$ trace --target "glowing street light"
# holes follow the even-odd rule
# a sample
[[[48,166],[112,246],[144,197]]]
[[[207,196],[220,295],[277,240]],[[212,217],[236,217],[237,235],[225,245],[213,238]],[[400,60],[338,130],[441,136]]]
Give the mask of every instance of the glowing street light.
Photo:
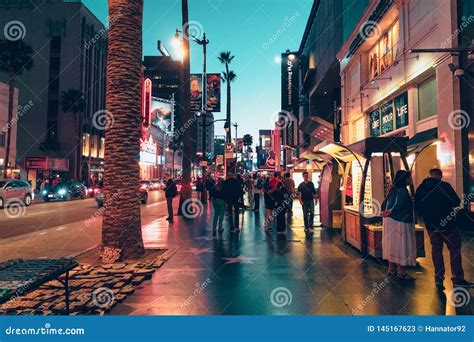
[[[282,56],[276,56],[274,59],[275,63],[280,64],[282,60],[281,57]]]

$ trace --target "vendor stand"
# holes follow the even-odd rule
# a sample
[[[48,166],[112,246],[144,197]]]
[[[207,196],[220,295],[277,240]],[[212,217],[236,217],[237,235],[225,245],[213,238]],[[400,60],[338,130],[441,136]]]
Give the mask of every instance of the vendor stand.
[[[343,217],[342,224],[342,234],[344,241],[351,245],[364,254],[368,254],[377,257],[382,257],[382,229],[381,204],[390,188],[396,171],[401,169],[410,170],[406,159],[408,138],[404,137],[370,137],[348,146],[333,142],[323,142],[314,148],[314,152],[323,152],[333,157],[343,171],[341,189]],[[416,231],[418,256],[425,256],[423,230],[422,226],[416,226]],[[413,196],[414,192],[412,185],[409,190]]]

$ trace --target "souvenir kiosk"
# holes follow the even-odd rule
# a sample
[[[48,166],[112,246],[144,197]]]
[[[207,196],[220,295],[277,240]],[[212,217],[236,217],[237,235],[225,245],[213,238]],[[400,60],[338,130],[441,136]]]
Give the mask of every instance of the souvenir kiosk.
[[[409,171],[409,166],[406,160],[408,137],[371,137],[347,146],[339,143],[323,142],[315,147],[314,151],[326,153],[332,157],[339,164],[339,168],[342,172],[341,190],[342,208],[342,236],[345,241],[363,253],[378,257],[382,257],[382,229],[381,204],[389,190],[396,172],[401,169]],[[425,256],[423,230],[422,226],[416,226],[416,230],[418,257]],[[410,193],[414,193],[413,185],[409,187]]]

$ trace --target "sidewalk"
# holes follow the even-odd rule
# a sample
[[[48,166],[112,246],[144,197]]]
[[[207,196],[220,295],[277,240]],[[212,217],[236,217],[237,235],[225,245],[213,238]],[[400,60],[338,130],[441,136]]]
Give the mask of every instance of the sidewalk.
[[[339,230],[316,229],[313,238],[307,238],[304,233],[299,207],[295,202],[295,218],[286,237],[277,237],[275,231],[266,234],[263,228],[265,212],[255,213],[247,210],[243,215],[243,230],[239,233],[229,233],[227,228],[222,235],[214,235],[210,224],[212,216],[210,203],[204,207],[203,213],[192,220],[176,216],[173,225],[166,222],[166,204],[162,201],[142,209],[143,235],[146,247],[177,249],[176,254],[162,267],[155,272],[151,280],[142,284],[136,292],[111,310],[111,315],[352,315],[440,315],[473,314],[474,305],[471,299],[473,292],[461,293],[465,298],[463,305],[458,305],[451,300],[452,285],[449,280],[445,281],[447,295],[439,295],[436,291],[433,280],[433,273],[428,240],[426,245],[428,257],[418,259],[421,267],[409,270],[417,279],[415,283],[402,283],[386,277],[387,270],[383,263],[370,257],[365,259],[356,251],[341,240]],[[82,221],[43,231],[38,234],[24,235],[0,242],[0,257],[2,261],[14,258],[51,258],[78,254],[100,244],[100,216],[87,225]],[[467,279],[474,280],[474,233],[464,233],[463,260]],[[451,275],[447,265],[447,279]],[[223,227],[228,227],[226,219]]]
[[[21,258],[27,259],[46,258],[56,258],[72,256],[76,256],[96,247],[100,245],[101,241],[101,232],[102,218],[98,209],[89,219],[75,222],[29,234],[20,235],[10,238],[0,240],[0,262],[12,259]],[[166,215],[166,202],[163,200],[142,207],[142,224],[145,226]],[[178,205],[178,198],[175,201],[175,209]]]
[[[360,254],[342,241],[338,230],[317,229],[313,238],[306,238],[299,217],[295,217],[295,225],[285,238],[277,237],[275,231],[268,234],[263,231],[264,214],[247,211],[243,214],[243,230],[239,233],[229,233],[227,229],[221,236],[213,235],[211,224],[211,212],[209,204],[201,216],[194,219],[175,218],[175,223],[171,226],[162,218],[144,226],[143,233],[147,246],[179,248],[178,252],[161,268],[155,272],[151,281],[142,285],[141,289],[111,311],[111,315],[351,315],[440,315],[473,314],[473,300],[455,308],[450,295],[452,284],[446,279],[446,294],[437,294],[433,279],[433,270],[430,258],[419,258],[421,267],[409,271],[418,279],[413,283],[404,283],[388,278],[386,267],[379,261],[372,258],[363,259]],[[464,264],[467,278],[474,279],[474,255],[473,234],[464,234]],[[451,275],[448,266],[447,279]]]

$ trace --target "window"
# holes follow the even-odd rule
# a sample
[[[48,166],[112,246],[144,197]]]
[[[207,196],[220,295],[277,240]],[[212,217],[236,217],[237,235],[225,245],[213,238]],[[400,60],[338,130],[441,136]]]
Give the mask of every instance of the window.
[[[396,59],[399,45],[399,23],[397,20],[381,37],[374,46],[369,53],[369,76],[370,80],[371,80],[378,76],[390,66],[391,66]]]
[[[437,96],[436,77],[433,77],[423,82],[418,85],[418,99],[419,109],[418,107],[419,114],[418,116],[419,120],[422,120],[437,114]]]

